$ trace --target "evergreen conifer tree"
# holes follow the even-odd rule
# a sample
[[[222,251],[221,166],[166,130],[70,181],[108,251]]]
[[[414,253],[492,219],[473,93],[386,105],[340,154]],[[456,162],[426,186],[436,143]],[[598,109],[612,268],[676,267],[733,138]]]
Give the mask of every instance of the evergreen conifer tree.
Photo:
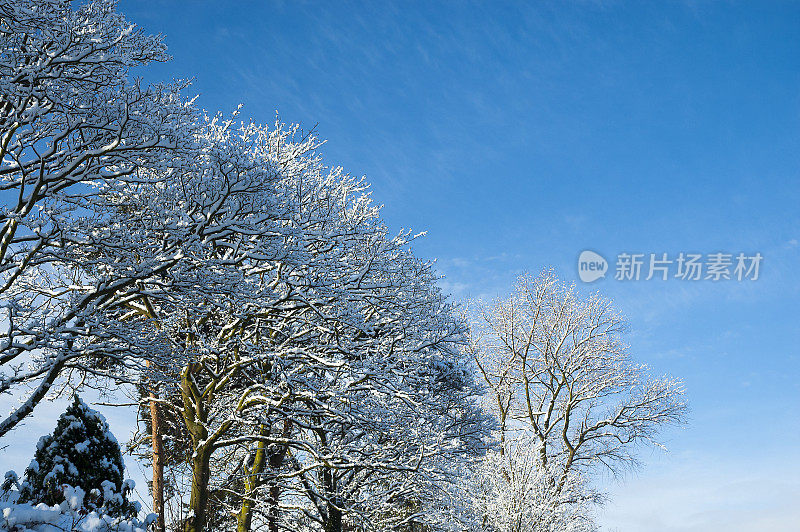
[[[133,517],[137,510],[136,505],[128,500],[128,493],[132,487],[130,482],[123,479],[124,465],[119,445],[111,432],[105,419],[100,413],[87,406],[79,397],[75,396],[74,401],[60,417],[53,434],[44,436],[39,440],[34,458],[25,472],[25,479],[20,488],[20,502],[43,503],[53,506],[64,501],[63,485],[68,485],[85,491],[84,505],[88,511],[96,511],[115,517]]]

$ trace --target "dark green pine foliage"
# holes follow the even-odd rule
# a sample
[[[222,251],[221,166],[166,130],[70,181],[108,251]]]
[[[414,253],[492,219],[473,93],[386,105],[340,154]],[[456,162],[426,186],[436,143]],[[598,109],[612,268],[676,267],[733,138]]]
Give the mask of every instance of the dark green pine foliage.
[[[123,479],[124,465],[119,445],[110,431],[107,423],[101,414],[87,406],[79,397],[75,396],[74,401],[60,417],[52,435],[43,436],[38,442],[34,458],[25,472],[25,479],[20,488],[20,502],[41,503],[55,505],[64,502],[63,485],[81,488],[85,492],[84,507],[90,511],[97,511],[113,517],[133,517],[137,512],[136,505],[128,500],[128,494],[132,486]]]

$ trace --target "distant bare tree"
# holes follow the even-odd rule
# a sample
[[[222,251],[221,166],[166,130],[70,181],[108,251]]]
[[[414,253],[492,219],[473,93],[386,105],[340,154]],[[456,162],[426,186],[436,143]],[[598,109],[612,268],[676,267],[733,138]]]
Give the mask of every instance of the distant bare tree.
[[[605,468],[614,474],[636,463],[634,452],[638,444],[660,445],[656,437],[662,426],[683,422],[687,411],[681,383],[671,377],[650,377],[647,367],[633,362],[621,338],[626,326],[609,301],[597,295],[582,299],[573,286],[564,285],[552,272],[546,271],[535,278],[521,276],[511,297],[479,308],[474,319],[471,343],[472,353],[489,391],[491,405],[499,417],[501,454],[516,451],[512,441],[518,441],[520,433],[536,442],[539,469],[551,472],[554,494],[559,495],[574,473],[585,473]]]

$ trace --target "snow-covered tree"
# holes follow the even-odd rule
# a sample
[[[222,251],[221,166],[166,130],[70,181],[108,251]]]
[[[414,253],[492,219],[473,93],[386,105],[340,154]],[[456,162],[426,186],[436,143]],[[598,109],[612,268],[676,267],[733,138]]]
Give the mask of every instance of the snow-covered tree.
[[[121,224],[134,211],[138,223],[122,231],[138,250],[153,236],[183,234],[184,257],[157,283],[144,283],[138,296],[106,311],[118,335],[139,339],[139,348],[152,350],[152,382],[177,383],[162,397],[181,396],[180,411],[193,447],[191,454],[192,486],[185,530],[201,530],[211,494],[225,490],[237,492],[239,527],[249,530],[254,516],[272,527],[289,527],[288,508],[321,527],[335,530],[346,516],[390,515],[386,506],[405,499],[421,505],[423,477],[440,469],[437,459],[479,449],[485,421],[473,404],[476,392],[460,348],[464,341],[464,326],[435,287],[432,267],[414,258],[408,250],[410,234],[388,235],[362,181],[323,166],[315,152],[318,142],[294,129],[241,126],[217,118],[210,120],[196,142],[206,146],[184,170],[178,170],[156,190],[131,188],[117,195]]]
[[[11,532],[147,532],[156,517],[153,513],[143,519],[133,516],[110,515],[102,512],[108,505],[104,504],[97,510],[88,510],[85,503],[87,494],[80,488],[63,485],[62,496],[63,502],[56,505],[48,505],[44,503],[35,504],[18,501],[19,492],[16,476],[11,472],[6,474],[6,479],[0,491],[0,530]],[[114,500],[114,494],[107,494]],[[96,502],[99,497],[92,497]]]
[[[634,363],[622,338],[626,324],[613,309],[610,302],[598,295],[582,298],[573,285],[565,285],[549,270],[536,277],[521,276],[514,292],[509,298],[478,309],[471,330],[471,351],[488,390],[487,403],[496,413],[499,423],[500,457],[508,462],[507,467],[524,466],[522,471],[512,471],[509,490],[516,491],[513,473],[527,475],[530,449],[536,448],[537,478],[549,479],[553,501],[559,501],[575,478],[588,478],[599,470],[617,471],[637,465],[635,451],[640,445],[658,445],[658,431],[667,425],[683,423],[687,409],[681,383],[671,377],[651,377],[647,366]],[[523,440],[536,443],[524,447],[526,453],[522,458],[511,456],[521,448],[515,443]]]
[[[49,506],[58,505],[64,501],[64,485],[79,488],[87,495],[84,500],[85,508],[90,511],[97,511],[112,517],[134,517],[138,511],[138,507],[127,498],[132,487],[130,482],[124,479],[124,464],[119,446],[102,415],[85,404],[79,397],[75,396],[73,402],[59,418],[53,434],[40,437],[33,459],[25,472],[24,480],[20,486],[19,502],[36,504],[43,503]]]
[[[0,340],[0,393],[16,393],[22,405],[0,422],[0,437],[18,424],[65,374],[115,378],[143,386],[157,428],[158,404],[180,414],[191,482],[185,531],[202,530],[210,501],[236,513],[238,528],[248,530],[256,518],[273,530],[303,526],[328,530],[378,523],[386,527],[430,520],[424,511],[460,456],[481,451],[487,423],[473,403],[477,390],[462,356],[465,326],[435,287],[435,271],[408,252],[412,234],[389,235],[362,181],[323,166],[315,151],[319,142],[294,128],[241,125],[216,117],[203,121],[177,96],[177,87],[144,88],[127,79],[128,68],[166,57],[160,40],[143,35],[115,12],[113,1],[91,2],[76,9],[66,0],[0,2],[0,139],[2,188],[11,201],[0,218],[0,296],[5,312]]]
[[[540,450],[536,441],[524,434],[512,441],[507,441],[503,451],[491,450],[468,479],[468,494],[473,504],[471,529],[476,531],[495,532],[590,532],[597,529],[591,519],[593,507],[601,498],[586,486],[586,481],[577,471],[571,471],[561,488],[553,480],[562,474],[540,464]]]
[[[109,223],[106,199],[111,191],[147,181],[139,169],[169,168],[180,153],[192,146],[193,109],[178,97],[179,85],[147,87],[128,79],[128,69],[167,57],[160,38],[146,35],[115,12],[115,2],[107,0],[92,1],[74,8],[70,0],[0,0],[0,190],[4,202],[0,215],[0,306],[2,310],[0,337],[0,394],[14,394],[20,405],[0,421],[0,438],[31,412],[66,371],[79,370],[86,374],[103,374],[113,361],[128,358],[131,346],[121,345],[99,317],[102,308],[139,290],[138,282],[158,276],[180,260],[180,248],[173,240],[134,250]]]

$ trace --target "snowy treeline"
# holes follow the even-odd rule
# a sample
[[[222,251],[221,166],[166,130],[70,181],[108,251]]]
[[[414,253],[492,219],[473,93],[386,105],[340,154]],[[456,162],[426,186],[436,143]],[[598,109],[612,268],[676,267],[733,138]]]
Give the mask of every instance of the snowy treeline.
[[[123,521],[119,529],[151,526],[158,530],[408,530],[543,531],[591,529],[590,509],[599,499],[588,484],[594,466],[630,463],[632,444],[654,441],[659,425],[681,421],[684,409],[678,382],[648,377],[646,368],[632,364],[620,340],[621,324],[601,298],[584,301],[549,275],[526,281],[510,300],[467,315],[441,295],[433,266],[411,254],[412,233],[390,234],[364,182],[322,162],[316,137],[278,122],[269,127],[199,112],[178,83],[147,88],[128,77],[129,68],[168,58],[160,38],[147,36],[117,13],[111,0],[75,5],[63,0],[0,0],[0,182],[4,203],[0,221],[0,392],[18,399],[18,406],[0,419],[0,443],[56,389],[124,382],[138,389],[143,427],[133,446],[153,467],[152,495],[155,519]],[[6,528],[23,515],[104,521],[109,516],[88,508],[79,487],[35,510],[8,481],[3,511]]]

